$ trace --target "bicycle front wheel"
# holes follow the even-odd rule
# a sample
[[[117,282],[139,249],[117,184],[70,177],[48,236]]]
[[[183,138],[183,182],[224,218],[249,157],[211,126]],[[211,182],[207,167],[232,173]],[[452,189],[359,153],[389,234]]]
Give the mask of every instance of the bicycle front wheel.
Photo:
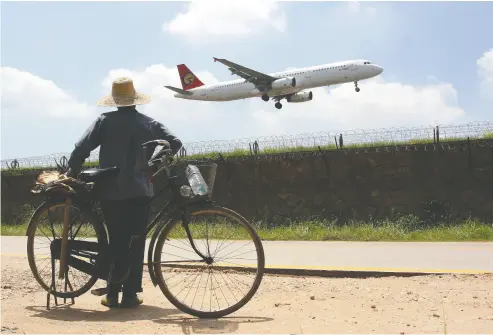
[[[261,241],[254,229],[247,220],[237,213],[227,208],[216,206],[206,206],[191,211],[186,223],[180,219],[176,219],[165,226],[158,239],[154,255],[155,272],[160,288],[165,296],[172,304],[185,313],[201,318],[218,318],[233,313],[245,305],[254,295],[258,289],[263,277],[265,262],[264,252]],[[188,227],[192,240],[187,237],[186,226]],[[206,262],[196,251],[198,251],[207,258]]]

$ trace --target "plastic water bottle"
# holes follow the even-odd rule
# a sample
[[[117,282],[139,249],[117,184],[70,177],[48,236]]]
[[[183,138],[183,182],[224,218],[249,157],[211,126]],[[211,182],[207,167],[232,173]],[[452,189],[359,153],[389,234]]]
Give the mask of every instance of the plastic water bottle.
[[[208,192],[208,187],[199,170],[196,166],[192,165],[188,165],[186,169],[186,176],[189,182],[191,187],[194,194],[202,196],[207,194]]]

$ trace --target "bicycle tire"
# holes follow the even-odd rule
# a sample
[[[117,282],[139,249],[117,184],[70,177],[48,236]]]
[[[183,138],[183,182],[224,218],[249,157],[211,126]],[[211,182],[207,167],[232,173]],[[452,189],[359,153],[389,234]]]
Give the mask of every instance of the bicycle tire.
[[[33,244],[35,236],[36,229],[38,225],[39,221],[37,221],[43,213],[53,207],[65,206],[64,200],[59,200],[55,201],[51,201],[43,202],[36,210],[33,214],[29,223],[26,235],[28,236],[27,245],[27,252],[29,265],[35,279],[46,292],[50,292],[50,291],[50,287],[42,280],[35,264]],[[53,295],[59,298],[75,298],[87,292],[97,281],[99,279],[96,274],[91,276],[89,280],[78,290],[67,292],[60,292],[55,290],[51,291]],[[96,232],[98,244],[107,244],[107,236],[103,226],[100,222],[95,220],[95,215],[91,212],[85,211],[73,204],[72,205],[73,208],[77,208],[80,212],[85,214],[90,218],[90,222]]]
[[[161,290],[167,299],[176,307],[183,312],[201,318],[219,318],[230,314],[240,309],[251,300],[258,289],[261,283],[264,274],[265,262],[264,250],[260,238],[250,223],[242,216],[236,212],[228,208],[212,205],[205,205],[201,208],[194,209],[190,211],[190,216],[207,213],[222,214],[231,217],[238,221],[248,232],[253,240],[257,251],[258,261],[258,266],[254,283],[246,295],[238,302],[234,305],[222,310],[208,312],[196,310],[180,302],[169,290],[165,281],[161,267],[161,260],[162,250],[167,234],[175,225],[181,222],[179,218],[168,223],[161,232],[155,247],[153,263],[155,264],[155,272],[157,281]]]

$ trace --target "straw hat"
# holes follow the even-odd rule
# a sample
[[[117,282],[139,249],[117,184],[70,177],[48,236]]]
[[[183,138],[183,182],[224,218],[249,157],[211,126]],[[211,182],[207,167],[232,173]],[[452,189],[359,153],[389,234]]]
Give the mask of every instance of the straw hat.
[[[106,106],[110,107],[112,106],[121,107],[146,104],[150,102],[151,98],[150,96],[136,91],[134,87],[133,80],[127,77],[120,77],[113,81],[112,88],[112,93],[98,101],[96,105],[102,106]]]

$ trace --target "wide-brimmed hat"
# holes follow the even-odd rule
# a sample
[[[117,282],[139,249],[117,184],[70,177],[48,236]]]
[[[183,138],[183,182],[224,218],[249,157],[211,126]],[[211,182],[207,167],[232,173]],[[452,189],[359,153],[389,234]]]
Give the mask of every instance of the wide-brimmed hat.
[[[135,90],[132,78],[125,77],[121,77],[114,80],[112,84],[112,93],[98,101],[96,105],[102,106],[115,107],[122,107],[136,105],[140,105],[149,103],[151,99],[150,95],[144,94]]]

